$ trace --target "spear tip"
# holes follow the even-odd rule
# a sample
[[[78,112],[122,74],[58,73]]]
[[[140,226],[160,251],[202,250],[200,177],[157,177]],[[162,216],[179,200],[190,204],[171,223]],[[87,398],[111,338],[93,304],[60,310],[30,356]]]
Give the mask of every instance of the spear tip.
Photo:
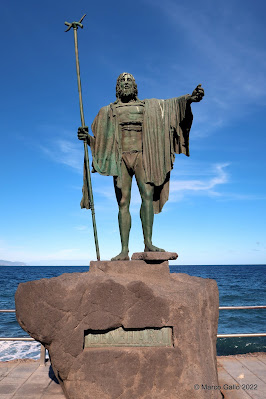
[[[81,23],[84,18],[85,18],[86,14],[84,14],[80,20],[79,23]]]

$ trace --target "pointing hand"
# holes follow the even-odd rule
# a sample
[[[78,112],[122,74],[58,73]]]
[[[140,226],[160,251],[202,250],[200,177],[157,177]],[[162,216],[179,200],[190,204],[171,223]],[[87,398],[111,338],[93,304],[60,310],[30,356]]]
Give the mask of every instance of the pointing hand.
[[[201,101],[204,95],[204,90],[201,86],[201,84],[199,84],[194,90],[192,93],[192,95],[190,97],[190,101],[193,102],[197,102]]]

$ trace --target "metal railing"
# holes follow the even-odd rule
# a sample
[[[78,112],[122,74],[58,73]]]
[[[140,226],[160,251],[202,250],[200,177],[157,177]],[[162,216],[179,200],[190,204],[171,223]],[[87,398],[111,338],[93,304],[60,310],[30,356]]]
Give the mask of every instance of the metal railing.
[[[237,334],[217,334],[217,338],[223,338],[244,337],[265,337],[266,333],[244,333],[240,334],[236,333]],[[247,309],[245,310],[260,309],[266,309],[266,306],[222,306],[218,308],[220,309],[218,310],[242,310]],[[0,341],[35,341],[35,339],[30,337],[0,337]],[[44,366],[46,363],[46,351],[45,347],[41,344],[40,359],[40,365]],[[0,313],[15,313],[15,309],[0,309]]]

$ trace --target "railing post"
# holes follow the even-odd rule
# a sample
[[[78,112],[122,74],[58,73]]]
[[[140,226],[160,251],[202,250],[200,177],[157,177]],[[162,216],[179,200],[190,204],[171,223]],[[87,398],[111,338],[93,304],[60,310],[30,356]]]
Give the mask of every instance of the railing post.
[[[46,351],[45,347],[41,344],[40,359],[40,366],[46,366]]]

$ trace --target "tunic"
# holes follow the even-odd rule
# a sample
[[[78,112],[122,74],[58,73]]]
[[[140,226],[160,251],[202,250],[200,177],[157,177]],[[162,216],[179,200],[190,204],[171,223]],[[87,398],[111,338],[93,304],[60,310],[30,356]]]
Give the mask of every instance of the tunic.
[[[169,193],[169,188],[170,172],[173,167],[176,153],[178,154],[182,153],[189,157],[189,134],[193,118],[190,105],[187,101],[188,95],[165,100],[151,99],[146,99],[141,101],[144,105],[142,133],[142,141],[143,161],[145,173],[145,182],[154,185],[154,196],[153,201],[154,213],[159,213],[168,199]],[[120,130],[116,109],[116,102],[101,108],[91,127],[94,136],[91,139],[90,143],[93,160],[93,172],[97,172],[103,175],[117,177],[117,185],[121,188],[121,171],[122,151],[121,128]],[[90,206],[86,181],[86,167],[84,169],[83,197],[81,201],[81,207],[89,209]]]

